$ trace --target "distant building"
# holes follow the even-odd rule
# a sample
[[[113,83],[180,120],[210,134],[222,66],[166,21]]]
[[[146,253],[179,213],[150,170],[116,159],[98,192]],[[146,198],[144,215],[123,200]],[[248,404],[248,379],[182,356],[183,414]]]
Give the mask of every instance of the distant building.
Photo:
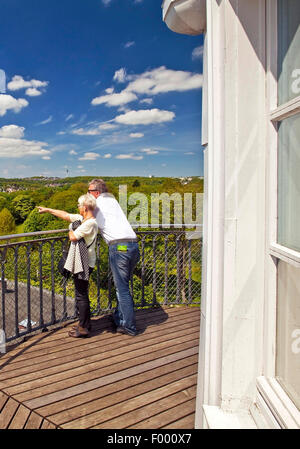
[[[163,0],[163,19],[174,32],[189,34],[204,33],[203,59],[204,63],[202,142],[204,149],[204,209],[202,291],[199,368],[195,426],[201,428],[300,428],[300,159],[300,0]]]

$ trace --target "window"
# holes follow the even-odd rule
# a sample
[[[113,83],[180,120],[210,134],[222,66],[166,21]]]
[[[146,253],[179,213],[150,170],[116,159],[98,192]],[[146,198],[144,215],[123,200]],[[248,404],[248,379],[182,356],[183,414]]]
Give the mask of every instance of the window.
[[[300,264],[300,4],[299,0],[277,0],[277,105],[271,116],[277,135],[277,184],[274,185],[277,196],[276,242],[271,243],[271,254],[276,257],[276,340],[275,377],[295,406],[300,410]]]

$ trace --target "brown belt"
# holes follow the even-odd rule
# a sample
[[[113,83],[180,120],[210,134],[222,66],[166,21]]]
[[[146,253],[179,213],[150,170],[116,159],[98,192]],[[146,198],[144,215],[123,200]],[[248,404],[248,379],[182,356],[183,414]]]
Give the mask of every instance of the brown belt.
[[[125,243],[123,244],[128,243],[134,243],[138,242],[138,241],[137,237],[136,239],[118,239],[110,241],[108,244],[110,246],[114,244]]]

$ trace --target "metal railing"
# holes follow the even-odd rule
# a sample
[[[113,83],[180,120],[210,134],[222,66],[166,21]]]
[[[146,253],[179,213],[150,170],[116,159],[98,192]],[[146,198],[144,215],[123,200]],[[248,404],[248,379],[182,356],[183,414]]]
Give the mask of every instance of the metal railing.
[[[66,284],[57,269],[57,265],[63,250],[68,244],[67,230],[57,230],[0,237],[0,329],[4,331],[7,343],[39,330],[43,330],[67,320],[76,319],[76,310],[74,298],[74,286],[71,278]],[[140,260],[131,279],[131,288],[136,308],[141,308],[158,305],[186,304],[193,305],[200,305],[201,280],[201,247],[202,241],[199,235],[181,230],[164,230],[162,231],[135,231],[139,238]],[[116,297],[111,270],[109,265],[108,248],[99,234],[96,245],[97,261],[89,282],[89,294],[92,314],[97,315],[113,310],[116,304]]]

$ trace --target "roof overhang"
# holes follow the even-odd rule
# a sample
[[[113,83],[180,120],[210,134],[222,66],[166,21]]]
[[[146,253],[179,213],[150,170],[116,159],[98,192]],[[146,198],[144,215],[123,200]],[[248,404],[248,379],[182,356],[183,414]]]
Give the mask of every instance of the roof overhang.
[[[206,0],[164,0],[162,5],[163,13],[163,20],[171,30],[177,33],[191,35],[198,35],[204,33],[206,29]]]

